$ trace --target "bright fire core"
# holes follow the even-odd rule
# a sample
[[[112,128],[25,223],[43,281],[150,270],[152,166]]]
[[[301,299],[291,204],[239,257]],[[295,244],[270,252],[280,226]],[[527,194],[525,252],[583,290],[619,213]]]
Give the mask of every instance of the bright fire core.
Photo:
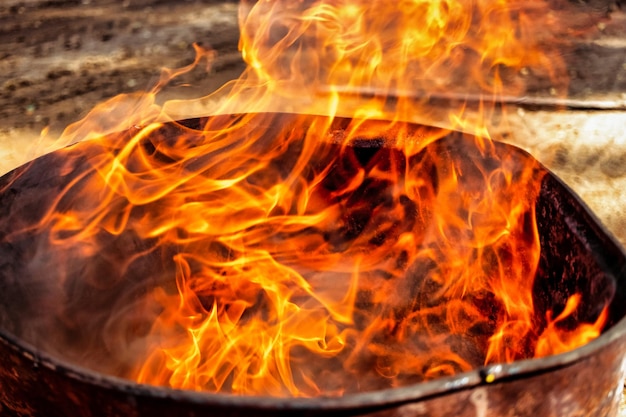
[[[580,298],[571,297],[562,311],[543,316],[534,310],[533,287],[541,252],[534,210],[542,179],[535,163],[492,142],[481,117],[488,117],[500,95],[523,91],[516,72],[528,68],[558,77],[561,65],[539,49],[528,33],[533,14],[544,16],[542,2],[506,0],[296,1],[275,0],[241,5],[241,46],[248,68],[240,79],[226,86],[215,100],[220,116],[204,119],[199,127],[161,121],[176,103],[157,108],[147,93],[136,112],[116,128],[135,123],[140,127],[96,138],[103,128],[93,125],[111,102],[66,132],[67,137],[93,137],[88,149],[90,169],[70,184],[37,228],[57,248],[59,260],[93,256],[113,241],[135,241],[133,253],[119,254],[113,281],[149,258],[159,264],[152,289],[112,315],[104,325],[110,350],[131,349],[133,356],[120,373],[139,382],[193,390],[267,396],[329,396],[406,385],[473,369],[483,365],[549,355],[575,348],[598,336],[606,320],[603,312],[593,324],[559,325],[575,312]],[[481,95],[480,117],[466,118],[463,103],[448,109],[448,129],[404,122],[429,116],[428,95],[452,90]],[[133,326],[129,317],[149,317],[149,325]],[[277,104],[298,115],[271,115]],[[68,147],[67,160],[85,157]],[[101,276],[94,287],[110,285]]]

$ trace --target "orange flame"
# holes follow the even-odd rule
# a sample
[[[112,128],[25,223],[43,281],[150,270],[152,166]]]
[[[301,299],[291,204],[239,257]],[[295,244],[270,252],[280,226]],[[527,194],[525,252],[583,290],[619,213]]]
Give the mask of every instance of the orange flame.
[[[604,308],[595,323],[587,324],[579,324],[573,329],[559,328],[558,325],[575,314],[577,308],[580,304],[581,300],[580,293],[569,298],[562,312],[553,320],[551,311],[547,313],[548,324],[545,330],[539,337],[535,352],[536,357],[541,357],[568,351],[586,344],[599,336],[607,320],[608,314],[608,308]]]
[[[533,299],[533,279],[541,255],[534,209],[541,179],[536,163],[507,152],[490,140],[486,120],[500,95],[523,93],[522,67],[559,75],[562,65],[540,49],[530,33],[531,20],[546,10],[541,1],[381,0],[273,0],[242,4],[240,46],[248,68],[242,77],[205,99],[155,106],[156,91],[104,104],[64,133],[65,144],[89,138],[91,172],[79,176],[58,200],[76,194],[72,208],[52,207],[39,227],[60,251],[98,252],[102,236],[128,235],[154,246],[163,263],[164,275],[146,298],[159,308],[146,341],[145,355],[127,375],[140,382],[185,389],[255,395],[294,396],[335,395],[407,384],[465,371],[484,364],[557,353],[579,346],[598,334],[605,321],[565,331],[557,325],[576,309],[577,296],[571,298],[563,312],[538,335]],[[434,109],[431,98],[450,93],[479,96],[478,116],[468,117],[465,101]],[[196,128],[170,121],[182,114],[215,114]],[[160,86],[213,54],[197,47],[197,61],[187,69],[166,72]],[[74,148],[66,148],[68,159],[77,156]],[[113,120],[121,113],[130,113],[120,123]],[[142,254],[132,254],[124,261],[129,264]],[[407,122],[425,122],[432,127]]]

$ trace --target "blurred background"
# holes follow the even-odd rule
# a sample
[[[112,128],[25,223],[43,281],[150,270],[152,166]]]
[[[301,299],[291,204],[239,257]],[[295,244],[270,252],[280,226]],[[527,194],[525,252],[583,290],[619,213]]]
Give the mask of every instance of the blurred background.
[[[182,98],[207,94],[229,79],[237,78],[244,66],[238,51],[237,2],[220,0],[1,0],[0,8],[0,140],[27,141],[46,127],[53,133],[60,133],[65,126],[83,117],[94,105],[117,94],[150,89],[159,78],[162,67],[178,68],[191,63],[195,56],[193,42],[218,51],[218,57],[211,72],[201,71],[171,87],[168,92]]]

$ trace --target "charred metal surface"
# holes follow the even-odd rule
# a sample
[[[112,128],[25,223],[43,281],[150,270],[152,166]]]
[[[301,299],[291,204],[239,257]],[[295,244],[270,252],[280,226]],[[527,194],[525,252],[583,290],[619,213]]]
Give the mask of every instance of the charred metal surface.
[[[584,294],[577,320],[592,321],[606,303],[610,302],[608,328],[597,340],[568,353],[504,365],[495,365],[417,385],[350,395],[338,398],[292,399],[214,395],[140,385],[79,367],[50,352],[44,352],[28,344],[29,337],[20,337],[20,317],[34,312],[54,294],[54,288],[34,288],[29,282],[22,258],[31,256],[28,239],[0,245],[0,415],[48,417],[83,416],[262,416],[483,417],[516,416],[520,417],[615,416],[618,409],[622,382],[626,372],[626,362],[623,358],[626,339],[626,255],[579,199],[550,172],[539,169],[538,175],[543,175],[541,194],[536,204],[537,222],[542,250],[539,271],[535,280],[534,301],[540,310],[560,311],[573,293]],[[34,169],[19,169],[0,179],[0,215],[13,220],[4,223],[6,228],[16,230],[41,217],[46,208],[40,202],[54,197],[81,169],[80,164],[68,171],[61,157],[52,153],[33,162]],[[158,273],[162,266],[150,256],[123,273],[147,276]],[[460,138],[453,134],[431,145],[439,153],[454,152]],[[146,250],[143,244],[130,239],[110,243],[118,251]],[[520,159],[533,157],[510,145],[497,144],[498,152],[515,154]],[[103,302],[86,288],[74,288],[76,296],[93,297],[93,303]],[[89,159],[90,145],[86,143],[75,146],[75,151],[84,154],[83,163]],[[116,273],[114,257],[102,259],[100,265]],[[201,128],[203,121],[186,121],[186,127]],[[367,147],[360,156],[369,159],[375,151]],[[130,286],[135,291],[144,291],[148,283]],[[0,241],[12,230],[0,230]],[[45,335],[46,328],[30,329]],[[283,123],[287,116],[277,116]],[[173,136],[178,128],[171,126]],[[115,285],[126,285],[124,279]]]

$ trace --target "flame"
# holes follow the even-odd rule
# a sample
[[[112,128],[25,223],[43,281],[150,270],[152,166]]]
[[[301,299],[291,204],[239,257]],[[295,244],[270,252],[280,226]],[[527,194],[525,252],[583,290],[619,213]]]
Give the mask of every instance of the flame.
[[[559,327],[558,326],[574,315],[581,302],[581,298],[580,294],[575,294],[569,298],[562,312],[554,319],[552,319],[552,312],[547,312],[547,320],[548,324],[543,332],[538,339],[535,354],[537,357],[541,357],[563,352],[585,345],[599,336],[608,319],[608,308],[604,308],[594,323],[586,323],[577,325],[575,328]]]
[[[156,104],[158,90],[173,78],[211,60],[214,52],[197,47],[197,61],[186,69],[166,71],[153,92],[116,98],[96,108],[86,119],[66,129],[61,145],[88,140],[84,147],[64,148],[69,173],[88,148],[89,169],[75,178],[33,229],[47,236],[61,258],[94,256],[112,236],[143,243],[150,248],[122,257],[122,272],[143,256],[157,254],[163,272],[145,298],[157,311],[144,340],[143,356],[125,375],[139,382],[185,389],[253,395],[286,396],[334,395],[404,385],[473,369],[482,365],[564,352],[596,337],[604,324],[604,315],[594,324],[565,330],[558,325],[575,312],[578,296],[572,296],[561,314],[538,329],[532,285],[541,254],[534,209],[541,181],[539,166],[515,153],[506,152],[490,139],[487,121],[502,94],[522,94],[525,86],[520,71],[524,67],[558,76],[563,65],[543,49],[531,34],[547,7],[539,0],[401,0],[274,0],[242,3],[240,47],[248,68],[242,77],[203,99]],[[437,109],[431,99],[453,93],[460,97],[479,97],[477,111],[470,115],[464,99]],[[195,126],[173,120],[195,113],[208,115]]]

